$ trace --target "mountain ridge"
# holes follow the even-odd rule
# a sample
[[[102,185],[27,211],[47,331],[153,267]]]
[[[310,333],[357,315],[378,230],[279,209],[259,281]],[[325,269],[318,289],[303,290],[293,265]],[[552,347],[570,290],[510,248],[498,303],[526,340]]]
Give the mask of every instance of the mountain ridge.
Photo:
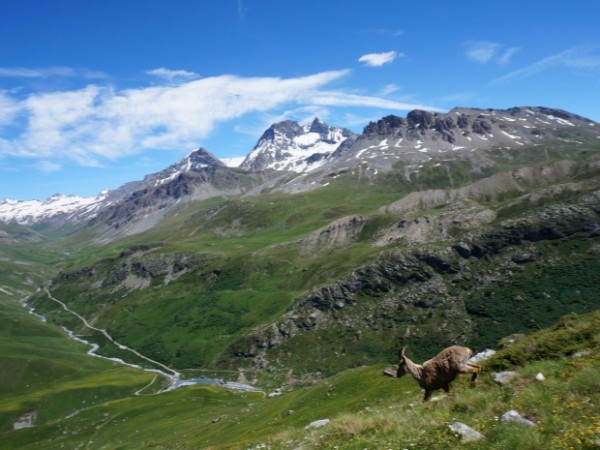
[[[480,170],[495,164],[486,153],[493,149],[516,149],[540,145],[546,139],[554,139],[567,144],[600,138],[600,125],[586,118],[558,109],[543,107],[515,107],[504,110],[457,107],[446,113],[411,110],[405,118],[389,115],[366,125],[359,136],[344,128],[330,126],[317,118],[304,126],[290,119],[274,124],[266,130],[238,167],[231,167],[202,147],[190,153],[178,162],[157,173],[147,175],[141,180],[127,183],[117,189],[88,198],[56,195],[45,201],[11,201],[7,199],[0,203],[0,221],[30,226],[46,222],[59,226],[67,222],[89,222],[93,225],[100,222],[99,217],[110,217],[109,210],[134,209],[131,202],[139,204],[141,197],[163,199],[152,211],[148,210],[149,200],[142,201],[144,214],[150,213],[156,217],[145,224],[129,226],[129,233],[140,232],[159,222],[164,215],[156,214],[156,209],[167,210],[177,202],[200,200],[220,195],[237,195],[271,189],[289,193],[309,191],[328,184],[340,174],[357,170],[366,178],[373,179],[402,163],[406,179],[417,174],[427,162],[451,159],[475,161]],[[232,183],[229,187],[222,182],[215,182],[215,172]],[[132,221],[142,213],[129,214]]]

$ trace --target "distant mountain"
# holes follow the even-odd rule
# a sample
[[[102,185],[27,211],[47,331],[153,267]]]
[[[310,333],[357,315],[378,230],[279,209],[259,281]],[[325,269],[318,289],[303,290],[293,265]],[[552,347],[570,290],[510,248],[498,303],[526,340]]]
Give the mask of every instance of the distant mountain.
[[[406,118],[390,115],[368,124],[359,136],[344,128],[330,126],[316,118],[307,126],[288,120],[274,124],[267,129],[240,165],[240,158],[222,161],[203,148],[190,153],[180,161],[159,172],[147,175],[143,180],[130,182],[113,191],[109,191],[90,198],[56,195],[45,201],[24,201],[4,200],[0,205],[0,221],[29,226],[44,222],[58,227],[67,222],[86,223],[96,226],[105,226],[119,233],[136,233],[152,227],[168,215],[173,208],[182,203],[223,195],[235,195],[251,192],[258,193],[265,188],[294,193],[316,189],[329,183],[340,174],[358,171],[361,177],[373,180],[383,173],[400,168],[408,181],[426,165],[438,164],[449,160],[468,161],[470,166],[481,171],[496,165],[490,151],[516,151],[546,144],[551,140],[563,146],[597,142],[600,137],[600,124],[563,110],[540,107],[516,107],[504,110],[456,108],[445,114],[416,110],[409,112]],[[296,173],[303,173],[300,177],[288,177]]]
[[[468,160],[476,166],[485,167],[495,164],[489,157],[489,151],[507,150],[516,151],[533,146],[539,146],[551,139],[563,145],[597,142],[600,137],[600,125],[583,117],[562,110],[543,107],[516,107],[504,110],[464,108],[456,108],[444,114],[417,110],[410,111],[406,118],[390,115],[367,125],[360,136],[344,141],[327,159],[320,169],[286,184],[281,189],[290,192],[297,192],[321,186],[327,183],[336,175],[360,167],[361,175],[370,179],[401,165],[408,180],[412,174],[419,172],[423,165],[435,161]]]
[[[62,219],[71,219],[75,216],[84,217],[92,217],[106,204],[107,192],[103,192],[97,196],[91,197],[68,196],[66,195],[56,194],[44,201],[36,200],[22,201],[7,199],[0,202],[0,221],[2,222],[30,226],[40,222]]]
[[[348,129],[329,126],[316,117],[311,124],[302,126],[294,121],[288,120],[272,125],[261,137],[254,148],[240,166],[241,169],[252,171],[271,169],[282,171],[303,172],[313,170],[321,166],[326,162],[326,158],[336,150],[340,144],[348,139],[353,139],[357,136]]]
[[[199,201],[218,196],[238,195],[268,180],[269,174],[247,172],[234,168],[228,167],[203,147],[189,154],[179,162],[160,172],[148,175],[140,182],[135,183],[131,192],[120,201],[110,204],[95,216],[88,224],[92,226],[98,225],[102,228],[112,230],[111,233],[124,234],[135,234],[151,228],[171,213],[174,208],[191,201]]]

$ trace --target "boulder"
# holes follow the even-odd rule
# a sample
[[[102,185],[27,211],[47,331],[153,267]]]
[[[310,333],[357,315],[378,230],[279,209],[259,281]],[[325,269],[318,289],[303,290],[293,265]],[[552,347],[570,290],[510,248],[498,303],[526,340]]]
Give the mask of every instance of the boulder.
[[[505,371],[501,372],[493,372],[491,375],[492,379],[497,383],[501,385],[505,385],[507,384],[513,379],[518,376],[517,372],[511,371]]]
[[[472,442],[484,439],[484,437],[482,434],[468,426],[460,422],[455,422],[451,424],[450,423],[449,427],[451,431],[459,436],[462,442],[466,443],[467,442]]]
[[[518,412],[514,410],[510,410],[501,416],[501,422],[514,422],[522,424],[531,427],[536,427],[535,423],[525,418]]]

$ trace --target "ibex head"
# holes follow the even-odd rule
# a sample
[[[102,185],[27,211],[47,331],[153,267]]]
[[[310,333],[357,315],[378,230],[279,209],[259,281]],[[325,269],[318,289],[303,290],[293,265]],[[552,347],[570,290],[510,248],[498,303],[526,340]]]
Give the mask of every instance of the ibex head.
[[[397,377],[399,378],[406,374],[408,370],[406,362],[406,358],[405,353],[406,347],[402,347],[402,348],[399,353],[399,363],[397,373]]]

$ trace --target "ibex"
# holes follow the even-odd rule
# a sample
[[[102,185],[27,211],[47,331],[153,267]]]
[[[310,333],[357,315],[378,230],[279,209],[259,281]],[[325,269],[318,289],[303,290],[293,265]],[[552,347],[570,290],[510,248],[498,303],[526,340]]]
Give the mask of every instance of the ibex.
[[[425,401],[429,399],[435,390],[442,389],[448,393],[450,389],[450,383],[460,374],[472,373],[471,384],[474,387],[482,367],[467,361],[474,353],[471,349],[459,346],[452,346],[443,350],[436,356],[420,365],[413,362],[405,355],[406,346],[402,348],[399,353],[399,366],[397,372],[398,379],[409,372],[425,391],[424,398]]]

